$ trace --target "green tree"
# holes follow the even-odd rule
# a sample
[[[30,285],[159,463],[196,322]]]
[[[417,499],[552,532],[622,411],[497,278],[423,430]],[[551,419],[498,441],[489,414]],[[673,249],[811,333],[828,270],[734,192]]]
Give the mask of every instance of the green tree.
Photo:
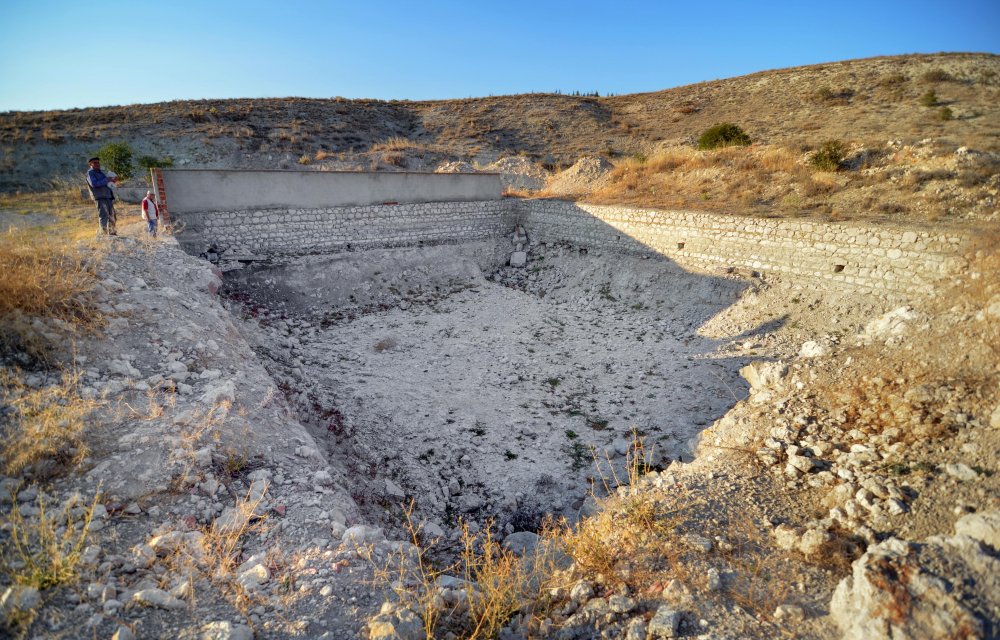
[[[121,181],[126,181],[132,177],[133,173],[132,157],[133,153],[131,148],[126,142],[112,142],[103,146],[97,153],[103,167],[104,168],[115,173]]]

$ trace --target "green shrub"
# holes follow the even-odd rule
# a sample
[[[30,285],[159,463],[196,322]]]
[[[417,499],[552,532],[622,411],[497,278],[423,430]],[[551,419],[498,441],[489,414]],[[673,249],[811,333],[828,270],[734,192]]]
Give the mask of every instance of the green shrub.
[[[923,106],[930,107],[936,106],[938,103],[938,98],[934,90],[929,90],[920,97],[920,102]]]
[[[952,111],[949,107],[946,106],[941,108],[938,112],[939,118],[944,121],[948,121],[954,119],[954,115]]]
[[[922,81],[931,83],[952,81],[953,77],[947,72],[940,69],[933,69],[924,73],[921,77]]]
[[[737,125],[730,123],[720,123],[706,130],[700,137],[698,141],[698,149],[705,150],[731,146],[748,146],[752,142],[749,136]]]
[[[126,142],[112,142],[103,146],[96,154],[100,159],[103,168],[116,173],[120,180],[125,181],[132,177],[133,173],[132,155],[133,153],[131,148]]]
[[[830,140],[823,143],[810,159],[810,163],[814,168],[824,171],[835,171],[839,169],[846,155],[847,151],[846,145],[838,140]]]
[[[168,157],[160,159],[150,156],[141,156],[136,160],[137,165],[142,168],[148,170],[152,168],[172,168],[174,163],[172,158]]]

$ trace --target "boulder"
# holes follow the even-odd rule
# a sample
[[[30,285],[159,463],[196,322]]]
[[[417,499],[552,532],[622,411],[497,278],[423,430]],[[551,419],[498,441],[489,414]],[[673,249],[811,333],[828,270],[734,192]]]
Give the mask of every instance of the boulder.
[[[753,391],[755,391],[766,387],[773,386],[786,376],[788,371],[787,365],[779,361],[769,362],[757,361],[749,364],[740,369],[739,373],[748,383]]]
[[[921,544],[892,538],[873,546],[852,565],[852,573],[838,585],[830,602],[830,615],[842,631],[844,640],[873,640],[903,638],[967,638],[996,637],[1000,630],[1000,562],[978,541],[963,534],[951,538],[933,537]],[[965,531],[972,527],[968,521],[960,527]]]

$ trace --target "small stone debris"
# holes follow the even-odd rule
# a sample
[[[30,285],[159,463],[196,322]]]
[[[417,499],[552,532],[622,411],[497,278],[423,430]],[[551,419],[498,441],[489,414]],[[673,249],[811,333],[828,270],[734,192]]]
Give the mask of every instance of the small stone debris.
[[[648,627],[648,631],[651,637],[656,638],[673,638],[677,636],[681,619],[681,612],[665,605],[659,607],[649,622]]]
[[[157,588],[147,588],[139,591],[133,594],[132,601],[143,606],[174,610],[185,608],[185,603],[161,589]]]

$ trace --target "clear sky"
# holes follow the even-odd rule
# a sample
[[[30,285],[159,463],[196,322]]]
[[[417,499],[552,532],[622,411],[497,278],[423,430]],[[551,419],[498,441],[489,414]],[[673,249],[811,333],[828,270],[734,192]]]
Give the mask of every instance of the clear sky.
[[[180,99],[299,96],[398,99],[440,99],[556,90],[623,94],[655,90],[769,69],[881,55],[951,51],[1000,53],[1000,0],[840,0],[836,2],[746,0],[741,2],[604,0],[413,1],[213,0],[120,1],[0,0],[0,111],[131,104]]]

